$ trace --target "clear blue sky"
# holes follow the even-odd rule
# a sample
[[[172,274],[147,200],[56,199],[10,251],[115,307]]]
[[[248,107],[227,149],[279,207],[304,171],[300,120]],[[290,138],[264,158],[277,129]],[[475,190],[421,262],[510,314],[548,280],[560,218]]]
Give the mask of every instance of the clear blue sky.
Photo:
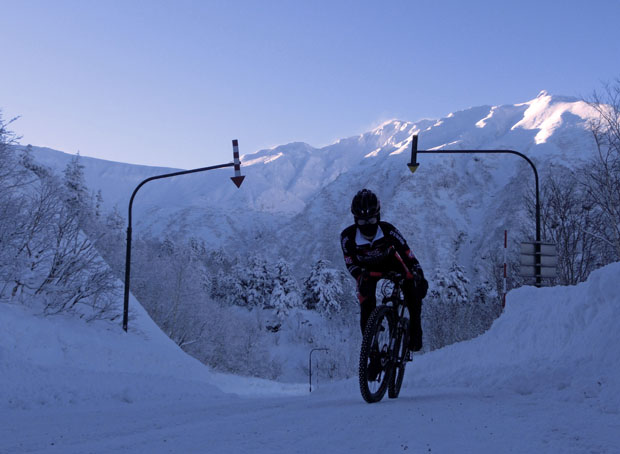
[[[482,104],[513,104],[534,98],[542,88],[555,95],[586,96],[604,82],[620,75],[620,0],[422,1],[271,1],[41,0],[0,0],[0,105],[5,117],[22,115],[12,128],[23,136],[22,142],[89,156],[134,163],[189,168],[231,161],[231,139],[238,138],[242,154],[293,141],[304,141],[318,147],[367,130],[390,118],[415,121]]]

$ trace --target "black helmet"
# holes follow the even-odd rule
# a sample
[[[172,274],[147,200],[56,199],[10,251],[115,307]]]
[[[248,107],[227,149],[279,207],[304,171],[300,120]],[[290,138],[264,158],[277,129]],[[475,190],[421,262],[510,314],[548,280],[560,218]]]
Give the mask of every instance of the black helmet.
[[[379,217],[380,213],[380,203],[376,195],[371,191],[367,189],[362,189],[353,198],[351,206],[351,211],[355,218],[360,218],[365,219],[373,217]]]

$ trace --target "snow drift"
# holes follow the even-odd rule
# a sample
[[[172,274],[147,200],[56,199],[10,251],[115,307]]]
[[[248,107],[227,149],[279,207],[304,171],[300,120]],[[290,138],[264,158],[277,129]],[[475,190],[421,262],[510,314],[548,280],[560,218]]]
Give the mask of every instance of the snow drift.
[[[212,400],[225,397],[224,391],[240,394],[263,395],[297,393],[300,387],[293,385],[281,385],[263,380],[238,377],[215,373],[195,359],[185,353],[157,327],[134,297],[130,299],[131,325],[128,333],[123,332],[119,324],[102,321],[85,322],[70,315],[43,316],[30,307],[13,304],[0,304],[0,409],[29,409],[71,406],[95,406],[171,400]]]
[[[587,281],[576,286],[543,288],[523,287],[509,293],[505,311],[486,333],[472,340],[452,345],[415,359],[408,371],[405,385],[412,387],[442,386],[473,387],[488,391],[504,390],[521,394],[560,392],[563,399],[596,401],[604,412],[615,413],[620,412],[620,334],[618,327],[620,320],[620,299],[618,281],[620,274],[620,263],[614,263],[592,273]]]
[[[620,274],[620,262],[593,272],[587,282],[575,286],[543,288],[523,287],[509,293],[506,310],[487,332],[477,338],[416,357],[408,369],[403,393],[423,387],[464,387],[521,394],[560,392],[563,399],[596,401],[604,412],[616,413],[620,411],[620,335],[617,329],[620,313],[617,278]],[[222,390],[251,395],[280,394],[299,394],[306,385],[280,385],[263,380],[242,378],[212,373],[208,368],[186,354],[160,331],[136,301],[132,300],[134,311],[130,333],[126,334],[115,324],[100,321],[88,323],[66,316],[40,317],[27,307],[5,304],[0,305],[0,407],[23,409],[106,402],[132,402],[137,400],[204,399],[224,398]],[[337,386],[356,389],[355,379]]]

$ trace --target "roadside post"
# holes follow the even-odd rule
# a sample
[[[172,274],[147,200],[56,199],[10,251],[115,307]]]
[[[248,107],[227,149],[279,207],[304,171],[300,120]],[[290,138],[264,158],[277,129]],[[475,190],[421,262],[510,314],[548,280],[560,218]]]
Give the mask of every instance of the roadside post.
[[[329,352],[329,348],[312,348],[309,354],[309,392],[312,392],[312,356],[313,352],[318,351],[322,351]]]
[[[411,162],[407,164],[408,167],[413,174],[418,169],[420,165],[417,161],[417,154],[506,154],[510,154],[518,156],[527,161],[533,171],[535,179],[536,203],[535,210],[536,222],[536,226],[534,248],[534,257],[537,262],[535,264],[536,272],[534,276],[536,279],[536,286],[540,288],[542,281],[542,276],[539,271],[543,270],[539,261],[542,254],[540,254],[541,238],[540,206],[539,185],[539,179],[536,167],[532,161],[524,154],[513,150],[446,150],[418,150],[418,134],[412,136]]]
[[[502,306],[504,309],[506,304],[507,282],[507,244],[508,232],[506,229],[504,232],[504,252],[503,257],[504,261],[503,266],[503,291],[502,302]]]
[[[200,168],[153,176],[142,181],[134,190],[131,196],[128,209],[128,224],[127,231],[126,254],[125,274],[124,297],[123,322],[122,327],[126,333],[128,329],[128,315],[130,284],[131,254],[132,230],[132,210],[134,199],[139,189],[145,184],[150,181],[178,176],[207,171],[227,167],[234,167],[235,176],[230,178],[239,189],[245,177],[240,174],[240,162],[238,144],[238,140],[232,140],[233,148],[233,162],[229,163]]]

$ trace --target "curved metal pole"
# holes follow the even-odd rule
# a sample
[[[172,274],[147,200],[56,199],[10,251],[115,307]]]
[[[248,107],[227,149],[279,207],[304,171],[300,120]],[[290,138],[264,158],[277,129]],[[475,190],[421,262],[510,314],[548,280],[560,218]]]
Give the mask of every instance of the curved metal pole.
[[[535,245],[536,259],[535,271],[536,275],[536,285],[540,287],[542,280],[540,276],[541,270],[540,256],[541,246],[540,200],[539,191],[539,178],[537,170],[533,162],[525,154],[512,150],[421,150],[417,150],[418,137],[416,135],[412,137],[412,154],[411,161],[408,165],[412,173],[418,168],[417,157],[417,153],[432,154],[511,154],[516,155],[526,160],[532,168],[535,177],[536,195],[536,241]]]
[[[312,353],[315,351],[327,351],[328,353],[329,349],[327,348],[314,348],[310,350],[309,359],[309,392],[313,391],[312,390],[312,363],[311,361],[312,357]]]
[[[139,189],[145,184],[150,181],[177,176],[200,172],[227,167],[235,166],[235,163],[228,163],[219,165],[195,169],[189,170],[154,176],[143,180],[134,190],[131,196],[128,209],[127,245],[126,246],[126,260],[125,275],[124,298],[123,325],[123,330],[127,333],[128,325],[128,310],[129,302],[130,280],[131,252],[132,230],[132,210],[134,199]]]

